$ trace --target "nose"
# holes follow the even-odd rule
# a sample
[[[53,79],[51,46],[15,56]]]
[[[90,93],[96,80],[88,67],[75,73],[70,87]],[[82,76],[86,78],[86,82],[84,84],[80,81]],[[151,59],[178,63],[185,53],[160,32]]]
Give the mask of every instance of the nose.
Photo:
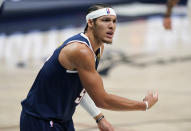
[[[112,20],[109,24],[109,28],[112,29],[115,27],[115,24]]]

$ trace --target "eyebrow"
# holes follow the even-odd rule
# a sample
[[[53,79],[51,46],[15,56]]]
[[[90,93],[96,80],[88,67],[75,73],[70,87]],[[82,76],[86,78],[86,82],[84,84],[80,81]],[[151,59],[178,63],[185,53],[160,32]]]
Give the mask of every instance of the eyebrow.
[[[108,16],[104,16],[101,18],[103,18],[114,19]],[[114,20],[118,18],[116,17],[115,17]]]

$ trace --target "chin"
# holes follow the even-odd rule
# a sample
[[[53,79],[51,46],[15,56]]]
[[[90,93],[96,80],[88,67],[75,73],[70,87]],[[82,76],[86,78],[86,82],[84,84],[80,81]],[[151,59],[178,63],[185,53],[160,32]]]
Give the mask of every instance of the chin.
[[[103,42],[108,44],[112,44],[113,40],[111,39],[107,40],[109,39],[105,40],[103,40]]]

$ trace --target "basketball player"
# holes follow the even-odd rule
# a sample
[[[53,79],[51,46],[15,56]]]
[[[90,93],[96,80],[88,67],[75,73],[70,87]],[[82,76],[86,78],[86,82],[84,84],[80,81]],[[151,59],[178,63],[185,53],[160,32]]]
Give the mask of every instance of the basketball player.
[[[87,92],[97,106],[104,109],[120,111],[127,111],[140,110],[144,111],[152,107],[158,100],[158,93],[149,92],[142,101],[138,101],[132,100],[111,94],[107,93],[104,89],[103,84],[101,77],[96,70],[98,66],[100,57],[103,51],[104,43],[111,44],[114,34],[116,27],[116,14],[114,10],[110,7],[106,5],[98,4],[89,8],[86,18],[87,24],[84,33],[80,33],[68,39],[59,47],[55,50],[53,54],[45,63],[38,74],[32,86],[26,99],[22,103],[21,123],[20,125],[21,131],[32,131],[36,130],[43,131],[75,131],[73,124],[72,117],[75,111],[76,105],[78,105],[86,93]],[[101,115],[96,118],[97,123],[101,122],[105,117]]]

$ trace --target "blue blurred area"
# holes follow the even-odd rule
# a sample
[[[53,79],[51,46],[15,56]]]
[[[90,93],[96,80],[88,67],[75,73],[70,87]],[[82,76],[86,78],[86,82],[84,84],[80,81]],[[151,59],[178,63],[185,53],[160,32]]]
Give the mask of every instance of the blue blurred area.
[[[120,5],[136,3],[159,4],[165,4],[167,0],[159,0],[161,1],[155,0],[6,0],[1,8],[0,15],[0,33],[3,33],[10,34],[17,31],[27,32],[31,30],[38,30],[45,31],[50,29],[51,28],[57,28],[57,29],[66,27],[67,26],[85,26],[85,14],[88,7],[93,4],[98,3],[106,3],[112,5]],[[119,21],[124,21],[137,19],[137,15],[136,17],[128,17],[129,19],[123,17],[119,17]],[[187,1],[188,0],[181,0],[180,4],[185,5]]]

